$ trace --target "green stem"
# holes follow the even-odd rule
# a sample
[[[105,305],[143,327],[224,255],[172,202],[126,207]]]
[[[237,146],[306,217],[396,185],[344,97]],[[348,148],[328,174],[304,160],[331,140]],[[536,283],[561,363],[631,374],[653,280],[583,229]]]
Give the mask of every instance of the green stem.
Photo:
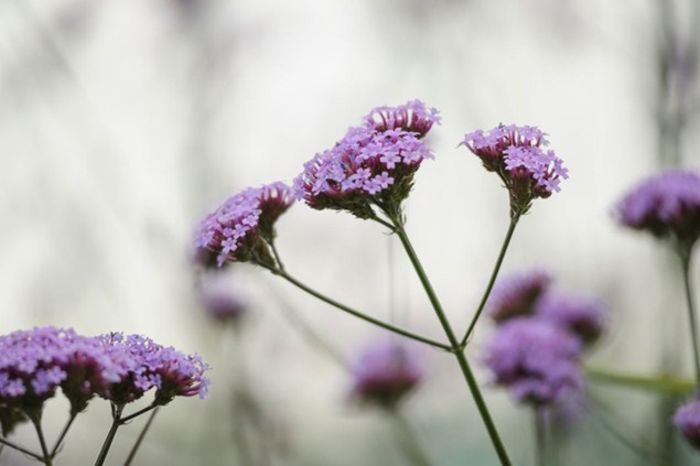
[[[632,387],[640,389],[676,395],[686,395],[693,392],[696,386],[694,381],[666,376],[648,376],[622,373],[596,368],[586,368],[586,374],[593,380],[599,382]]]
[[[547,429],[546,416],[544,412],[541,408],[533,408],[533,415],[535,435],[535,454],[536,466],[548,466],[547,443]]]
[[[496,280],[507,250],[518,222],[520,217],[520,215],[516,213],[511,216],[511,220],[505,237],[491,275],[489,281],[473,318],[461,342],[461,346],[466,346],[470,337],[474,330],[476,324],[484,309]]]
[[[132,463],[143,441],[153,422],[155,417],[158,412],[158,408],[155,408],[151,413],[147,420],[138,437],[136,441],[132,447],[128,456],[123,466],[130,466]]]
[[[686,252],[681,254],[681,264],[688,312],[689,324],[691,339],[696,382],[700,385],[700,354],[698,351],[699,345],[698,340],[696,316],[692,291],[690,280],[691,256],[690,249]]]
[[[72,424],[77,416],[77,413],[71,412],[70,416],[67,422],[56,441],[52,449],[50,454],[51,458],[55,458]]]
[[[473,373],[463,352],[463,348],[458,341],[436,294],[406,233],[399,215],[389,215],[404,248],[412,264],[434,309],[450,343],[452,351],[455,355],[477,407],[500,461],[503,466],[510,466],[511,462],[487,407]]]
[[[124,417],[120,419],[120,425],[123,425],[134,419],[139,416],[148,412],[154,410],[158,408],[158,405],[154,404],[149,405],[149,406],[137,411],[134,413],[128,416]]]
[[[97,459],[96,458],[95,466],[103,466],[110,448],[118,430],[121,424],[121,415],[125,405],[112,405],[112,414],[113,422],[104,441]]]
[[[302,290],[324,302],[331,305],[352,315],[380,327],[408,338],[448,351],[452,350],[451,346],[436,341],[422,336],[372,317],[349,307],[326,296],[304,284],[290,275],[286,271],[279,269],[275,269],[259,263],[259,264]]]
[[[0,437],[0,445],[6,446],[20,452],[37,460],[43,462],[44,460],[42,456],[29,450],[25,448],[15,444],[5,439]]]
[[[392,419],[399,437],[400,442],[404,449],[404,453],[409,461],[416,466],[430,466],[431,463],[427,455],[422,448],[416,434],[397,406],[388,410],[388,414]]]
[[[49,452],[41,424],[41,416],[39,415],[35,416],[31,414],[30,419],[35,428],[42,452],[42,456],[41,461],[47,466],[52,466],[53,462],[51,453]]]

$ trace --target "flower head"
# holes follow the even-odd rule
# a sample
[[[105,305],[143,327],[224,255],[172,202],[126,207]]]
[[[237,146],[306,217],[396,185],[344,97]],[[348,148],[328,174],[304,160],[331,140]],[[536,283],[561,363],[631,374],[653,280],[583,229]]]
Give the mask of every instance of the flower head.
[[[536,318],[522,317],[509,320],[499,328],[487,346],[484,361],[493,374],[495,383],[507,387],[518,401],[531,403],[537,406],[546,405],[557,402],[568,395],[580,392],[583,386],[583,377],[578,363],[581,347],[580,341],[565,330],[550,322]]]
[[[401,202],[408,196],[413,182],[413,177],[422,162],[434,156],[421,139],[439,119],[436,110],[427,111],[421,102],[413,101],[399,107],[378,107],[365,117],[364,126],[350,128],[345,135],[334,147],[319,154],[304,164],[304,171],[293,181],[296,194],[310,206],[317,209],[347,210],[360,218],[371,218],[375,216],[373,206],[396,211]]]
[[[676,170],[671,170],[658,175],[645,179],[635,187],[617,204],[616,211],[617,220],[624,226],[637,230],[648,232],[658,238],[676,240],[680,246],[691,247],[700,236],[700,176],[695,172]]]
[[[550,321],[565,328],[580,338],[585,343],[591,343],[599,338],[605,328],[605,309],[602,303],[590,298],[569,293],[549,291],[538,301],[536,313],[540,317]]]
[[[500,323],[514,317],[533,314],[535,310],[535,305],[537,301],[550,286],[552,279],[548,273],[537,270],[533,270],[509,275],[497,281],[488,301],[488,313],[493,320]]]
[[[512,213],[518,215],[526,213],[535,198],[545,198],[560,190],[560,180],[568,178],[568,170],[563,166],[563,162],[552,150],[546,149],[549,144],[543,132],[536,127],[528,126],[500,125],[487,132],[479,130],[466,134],[462,143],[478,156],[487,170],[496,172],[503,181],[510,195]]]
[[[384,341],[365,348],[353,365],[352,372],[353,381],[351,393],[358,400],[387,407],[393,406],[418,385],[423,377],[423,372],[414,355],[408,348],[393,341]]]
[[[679,407],[673,417],[673,422],[676,427],[680,429],[682,433],[689,443],[696,449],[700,449],[700,400],[696,399]]]
[[[203,289],[201,298],[205,309],[208,315],[218,321],[223,323],[230,322],[235,323],[239,321],[242,316],[246,313],[248,306],[239,296],[232,292],[213,287]]]
[[[219,267],[227,262],[255,261],[274,265],[267,243],[274,239],[274,223],[293,203],[295,199],[291,188],[280,182],[256,188],[249,188],[231,197],[220,207],[201,222],[195,241],[195,248],[203,248],[216,254]]]

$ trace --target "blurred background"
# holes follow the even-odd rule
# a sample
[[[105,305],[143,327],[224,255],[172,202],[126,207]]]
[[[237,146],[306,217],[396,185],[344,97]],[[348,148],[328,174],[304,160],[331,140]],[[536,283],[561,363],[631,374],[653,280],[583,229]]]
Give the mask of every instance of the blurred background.
[[[603,298],[610,308],[610,330],[586,360],[590,366],[639,373],[691,374],[678,270],[670,255],[647,238],[622,231],[611,219],[611,206],[630,184],[667,166],[697,167],[699,6],[695,0],[432,0],[238,1],[190,0],[4,0],[0,6],[0,332],[40,325],[70,326],[87,335],[115,330],[148,335],[162,343],[200,354],[211,364],[212,394],[204,401],[183,398],[161,411],[134,465],[244,465],[237,439],[243,424],[256,464],[348,466],[405,464],[389,423],[381,413],[348,403],[349,376],[289,323],[292,311],[350,359],[364,344],[385,334],[305,295],[263,271],[244,265],[231,268],[225,278],[251,307],[236,333],[207,317],[196,290],[190,246],[196,223],[228,196],[244,187],[278,180],[291,181],[308,158],[331,145],[374,106],[419,98],[440,110],[444,121],[429,136],[437,160],[423,164],[407,206],[408,230],[458,333],[466,328],[489,275],[508,223],[507,197],[498,180],[459,144],[465,132],[509,122],[541,126],[571,172],[561,193],[536,204],[518,227],[503,272],[537,266],[551,270],[562,286]],[[324,292],[370,313],[443,340],[442,331],[402,251],[376,226],[344,214],[314,211],[299,204],[278,222],[278,245],[290,272]],[[668,424],[668,401],[656,394],[589,383],[589,389],[607,405],[561,432],[561,465],[668,464],[658,451],[680,464],[694,464]],[[439,465],[492,465],[496,460],[478,414],[450,355],[424,349],[428,377],[403,408],[432,460]],[[501,389],[485,388],[488,402],[516,465],[533,464],[530,412],[515,405]],[[90,464],[108,427],[109,409],[97,400],[75,426],[57,464]],[[108,463],[120,465],[144,420],[121,429]],[[468,352],[484,385],[489,377],[477,361],[491,326],[484,319]],[[56,399],[46,420],[50,436],[59,430],[67,407]],[[236,391],[243,379],[254,402],[254,415],[237,408]],[[28,464],[22,457],[5,450],[0,464]],[[36,441],[28,429],[17,434],[28,443]]]

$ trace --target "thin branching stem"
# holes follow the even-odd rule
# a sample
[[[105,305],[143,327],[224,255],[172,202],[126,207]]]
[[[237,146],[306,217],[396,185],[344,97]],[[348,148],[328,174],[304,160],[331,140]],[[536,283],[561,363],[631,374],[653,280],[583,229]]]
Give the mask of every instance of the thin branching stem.
[[[43,462],[43,458],[40,454],[33,452],[28,449],[18,445],[5,439],[0,436],[0,444],[2,445],[20,452],[37,460]]]
[[[160,409],[155,408],[151,413],[146,422],[130,451],[128,456],[123,466],[130,466],[132,463],[141,445],[153,422],[155,417]]]
[[[112,415],[113,421],[106,437],[103,443],[95,463],[95,466],[101,466],[104,464],[110,448],[116,435],[117,431],[121,424],[121,415],[125,406],[112,404]]]

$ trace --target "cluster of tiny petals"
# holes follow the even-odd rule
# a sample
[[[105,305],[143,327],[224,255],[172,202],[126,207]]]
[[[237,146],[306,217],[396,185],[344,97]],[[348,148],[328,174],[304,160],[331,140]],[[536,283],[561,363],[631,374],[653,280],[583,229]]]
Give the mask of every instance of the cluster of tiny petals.
[[[673,417],[673,424],[679,429],[690,444],[697,449],[700,449],[700,400],[695,399],[685,404],[678,408]]]
[[[536,311],[537,315],[567,329],[587,343],[594,341],[601,335],[605,327],[606,321],[605,307],[600,301],[584,296],[556,291],[549,291],[538,301]]]
[[[619,222],[623,225],[633,229],[645,231],[662,238],[673,237],[684,242],[693,243],[700,235],[700,175],[692,171],[670,170],[658,175],[645,179],[630,191],[618,204],[616,208],[616,215]]]
[[[568,178],[568,170],[564,167],[561,159],[551,150],[546,148],[549,143],[546,138],[546,134],[536,127],[530,126],[500,125],[487,132],[479,130],[466,134],[463,143],[476,155],[480,158],[487,170],[496,172],[503,177],[510,189],[524,189],[510,185],[516,181],[527,181],[530,197],[547,197],[553,193],[560,191],[560,180]]]
[[[304,171],[293,181],[297,196],[311,206],[317,208],[330,208],[352,210],[355,202],[366,202],[392,191],[401,191],[400,197],[405,196],[403,182],[410,178],[424,160],[434,158],[432,153],[421,139],[439,119],[436,110],[427,111],[422,103],[414,101],[400,107],[379,107],[366,116],[364,126],[350,128],[342,139],[332,148],[318,154],[304,165]]]
[[[150,357],[136,348],[135,342],[147,340],[142,337],[88,337],[79,335],[71,329],[45,327],[24,331],[19,331],[0,337],[0,406],[10,410],[6,412],[34,410],[40,408],[45,400],[52,397],[59,387],[69,400],[74,413],[82,411],[93,396],[99,396],[117,402],[127,402],[137,398],[150,388],[160,390],[166,377],[177,378],[179,385],[175,394],[185,396],[206,394],[206,380],[203,375],[206,366],[197,357],[185,356],[171,348],[163,348],[151,342],[148,346],[151,350]],[[138,395],[117,400],[112,388],[132,381],[138,388]]]
[[[583,379],[578,360],[581,350],[580,340],[549,321],[537,318],[520,317],[509,320],[502,326],[487,346],[484,361],[492,372],[496,383],[506,386],[518,401],[531,403],[539,406],[560,401],[570,394],[580,392],[583,386]]]
[[[292,205],[295,199],[292,189],[284,183],[277,182],[255,188],[248,188],[225,201],[216,211],[206,217],[201,223],[195,239],[195,247],[213,252],[217,255],[217,264],[220,266],[229,261],[247,260],[246,256],[250,253],[251,244],[262,236],[271,236],[274,222]]]
[[[423,369],[419,363],[417,355],[408,348],[394,341],[380,341],[366,347],[359,355],[352,368],[352,387],[351,392],[354,398],[362,401],[384,405],[393,405],[399,401],[419,384],[423,377]]]

